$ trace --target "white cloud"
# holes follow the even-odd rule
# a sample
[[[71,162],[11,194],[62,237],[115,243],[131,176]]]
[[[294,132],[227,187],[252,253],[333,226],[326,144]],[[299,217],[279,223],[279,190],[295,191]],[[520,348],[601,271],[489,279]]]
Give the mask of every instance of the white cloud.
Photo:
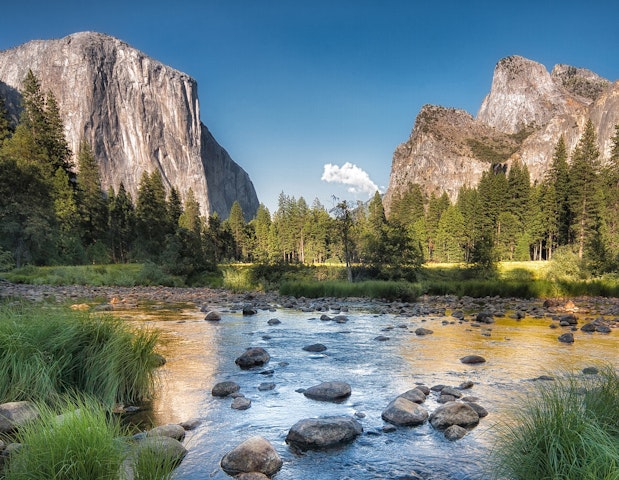
[[[349,185],[348,191],[353,194],[362,193],[367,193],[370,198],[377,190],[380,192],[379,188],[370,178],[368,174],[364,170],[353,164],[346,162],[343,166],[334,165],[329,163],[324,165],[324,169],[321,180],[331,183],[339,183]]]

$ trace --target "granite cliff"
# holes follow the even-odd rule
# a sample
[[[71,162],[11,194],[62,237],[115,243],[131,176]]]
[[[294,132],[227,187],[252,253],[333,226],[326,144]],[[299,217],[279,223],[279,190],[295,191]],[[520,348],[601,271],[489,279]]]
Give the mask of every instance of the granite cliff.
[[[191,187],[205,215],[215,212],[226,217],[233,202],[238,200],[247,217],[251,217],[256,212],[258,201],[253,185],[247,173],[233,161],[201,121],[196,80],[151,58],[114,37],[92,32],[81,32],[56,40],[32,41],[20,46],[0,52],[0,94],[5,97],[11,113],[17,117],[21,84],[29,69],[38,77],[44,92],[51,91],[56,97],[65,126],[66,137],[72,152],[77,152],[80,141],[84,139],[89,142],[99,163],[104,188],[117,188],[122,181],[135,200],[142,172],[160,170],[167,188],[175,186],[183,196]]]
[[[409,183],[419,183],[427,194],[447,192],[452,201],[456,200],[459,189],[465,185],[476,186],[483,172],[494,163],[511,164],[516,158],[528,166],[532,180],[540,180],[550,164],[553,152],[559,138],[562,134],[571,153],[583,132],[587,120],[591,118],[598,133],[599,146],[603,162],[609,157],[615,124],[619,124],[619,82],[611,82],[588,70],[559,64],[550,73],[542,64],[517,56],[500,59],[495,68],[491,90],[483,101],[476,118],[462,110],[429,105],[423,106],[417,117],[409,139],[397,147],[393,156],[389,185],[384,201],[387,213],[394,198],[407,189]]]

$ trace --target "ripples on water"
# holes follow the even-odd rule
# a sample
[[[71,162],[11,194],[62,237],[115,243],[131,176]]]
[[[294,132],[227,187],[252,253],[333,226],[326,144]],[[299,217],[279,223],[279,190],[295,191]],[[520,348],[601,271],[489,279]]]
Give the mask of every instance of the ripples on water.
[[[576,341],[570,346],[557,341],[560,330],[548,328],[549,319],[526,319],[519,321],[499,317],[496,323],[479,327],[447,317],[402,317],[355,312],[348,313],[349,322],[342,324],[320,320],[318,315],[283,309],[275,312],[261,311],[257,315],[244,317],[240,313],[224,312],[221,322],[206,322],[198,311],[179,312],[177,318],[150,316],[141,323],[162,332],[161,353],[169,360],[162,370],[161,386],[153,404],[152,419],[154,424],[176,423],[199,417],[203,422],[196,430],[189,432],[185,441],[189,453],[175,473],[176,480],[230,479],[218,466],[223,455],[250,436],[262,435],[272,443],[285,463],[275,479],[354,480],[420,478],[431,480],[480,480],[492,443],[492,426],[506,412],[510,399],[530,386],[532,378],[561,371],[575,371],[587,366],[611,362],[619,368],[615,330],[610,335],[575,333]],[[468,379],[476,385],[464,394],[478,397],[490,414],[462,439],[452,443],[427,424],[414,428],[400,428],[394,433],[384,433],[381,413],[392,399],[419,383],[429,386],[440,384],[456,386]],[[288,429],[299,420],[317,416],[362,414],[363,435],[350,445],[334,450],[296,455],[284,442]],[[337,404],[309,400],[295,390],[334,380],[349,382],[353,393],[345,402]],[[253,401],[250,410],[237,411],[230,408],[231,400],[211,397],[213,384],[231,379],[241,385],[241,392]],[[269,352],[271,359],[266,367],[242,371],[233,362],[249,346],[261,346]],[[484,365],[464,365],[458,359],[469,354],[480,354],[488,360]],[[320,354],[302,351],[302,347],[314,343],[323,343],[328,349]],[[413,330],[422,326],[435,332],[426,336],[416,336]],[[430,412],[438,406],[432,394],[424,405]],[[262,382],[275,382],[275,390],[258,391]],[[282,323],[273,327],[267,324],[270,318],[278,318]],[[390,338],[386,341],[375,340],[380,334]]]

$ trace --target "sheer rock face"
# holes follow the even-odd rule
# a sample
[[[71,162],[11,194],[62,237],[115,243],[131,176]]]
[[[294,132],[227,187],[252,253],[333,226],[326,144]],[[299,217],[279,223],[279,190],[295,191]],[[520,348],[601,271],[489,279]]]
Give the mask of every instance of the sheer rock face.
[[[168,188],[175,185],[183,197],[188,189],[192,188],[204,215],[216,211],[225,218],[234,200],[238,200],[245,214],[252,217],[258,206],[255,190],[246,172],[234,162],[201,122],[196,81],[190,77],[149,57],[116,38],[94,32],[81,32],[56,40],[32,41],[12,49],[0,52],[0,94],[6,97],[11,113],[17,116],[18,92],[29,69],[38,77],[44,92],[51,91],[58,101],[68,143],[73,152],[77,152],[82,137],[90,143],[99,163],[104,190],[112,186],[116,189],[122,181],[135,200],[142,173],[159,169]]]
[[[384,200],[387,213],[394,199],[407,190],[409,183],[419,183],[427,194],[446,192],[454,202],[460,189],[464,185],[475,187],[484,173],[494,163],[510,164],[517,159],[526,164],[533,180],[541,180],[551,162],[553,153],[560,136],[564,136],[569,152],[573,150],[582,134],[587,121],[590,117],[597,131],[601,156],[603,161],[609,158],[615,124],[619,124],[619,82],[613,83],[588,70],[564,65],[556,65],[550,74],[542,64],[516,56],[501,59],[496,65],[491,90],[484,100],[476,118],[461,110],[428,105],[421,109],[409,139],[396,148],[393,158],[389,187]]]

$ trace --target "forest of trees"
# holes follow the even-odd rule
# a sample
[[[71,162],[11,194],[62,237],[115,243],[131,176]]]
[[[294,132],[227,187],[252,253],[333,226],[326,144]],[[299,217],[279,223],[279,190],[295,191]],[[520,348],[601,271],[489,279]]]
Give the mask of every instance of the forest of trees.
[[[508,170],[504,165],[490,165],[476,187],[462,187],[455,204],[446,195],[426,197],[420,185],[412,184],[395,200],[387,218],[379,192],[367,203],[352,204],[334,198],[334,208],[328,209],[317,200],[310,206],[302,199],[280,193],[277,210],[272,213],[262,204],[251,221],[247,222],[237,201],[224,221],[217,213],[206,218],[200,215],[200,207],[191,190],[182,195],[174,188],[167,192],[159,171],[143,174],[135,200],[122,185],[103,192],[99,170],[90,145],[83,141],[75,155],[69,150],[56,100],[51,92],[42,92],[38,79],[30,72],[23,81],[21,118],[13,126],[0,96],[0,266],[7,268],[29,264],[63,264],[153,262],[163,266],[170,274],[187,275],[216,268],[217,263],[228,261],[317,264],[330,261],[379,267],[417,267],[424,262],[463,262],[482,265],[499,260],[550,260],[557,251],[570,250],[594,275],[615,269],[619,255],[619,124],[615,130],[611,160],[602,166],[595,130],[590,120],[574,151],[568,152],[562,137],[555,147],[551,165],[542,182],[531,183],[527,167],[516,160]]]

